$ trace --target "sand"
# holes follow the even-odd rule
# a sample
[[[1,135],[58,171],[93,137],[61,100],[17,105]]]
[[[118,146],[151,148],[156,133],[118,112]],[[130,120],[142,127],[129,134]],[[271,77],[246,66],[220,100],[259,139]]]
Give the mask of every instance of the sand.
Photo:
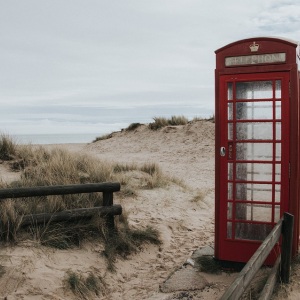
[[[183,126],[170,126],[158,131],[150,131],[145,124],[134,131],[113,133],[112,138],[91,144],[72,144],[50,145],[45,147],[62,147],[77,153],[91,155],[99,159],[116,162],[142,164],[146,162],[157,163],[165,174],[183,181],[186,187],[173,183],[166,187],[149,190],[137,190],[138,196],[126,198],[115,197],[115,203],[120,203],[128,216],[130,225],[137,228],[150,225],[159,230],[163,244],[159,246],[145,244],[139,253],[133,254],[126,260],[118,259],[116,273],[107,272],[105,260],[101,255],[103,245],[96,243],[86,243],[80,248],[65,250],[57,250],[44,247],[30,240],[15,246],[4,246],[0,248],[0,265],[4,267],[5,272],[0,279],[0,299],[79,299],[72,292],[64,287],[64,280],[68,271],[80,272],[86,276],[91,272],[102,277],[106,284],[99,296],[91,295],[86,299],[130,299],[134,300],[147,299],[157,300],[186,299],[218,299],[236,276],[231,274],[208,275],[204,278],[205,286],[198,290],[162,292],[160,287],[168,277],[182,266],[198,248],[214,245],[214,124],[205,120]],[[12,173],[5,164],[0,164],[1,179],[8,181],[16,180],[18,173]],[[194,201],[196,195],[203,197]],[[291,294],[290,299],[299,299]]]

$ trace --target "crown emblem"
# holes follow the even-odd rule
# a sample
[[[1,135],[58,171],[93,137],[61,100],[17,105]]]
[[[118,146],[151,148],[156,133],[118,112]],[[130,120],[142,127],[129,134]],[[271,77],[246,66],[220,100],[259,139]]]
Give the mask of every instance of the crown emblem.
[[[249,47],[252,53],[253,52],[257,52],[259,48],[259,44],[257,44],[256,45],[255,40]]]

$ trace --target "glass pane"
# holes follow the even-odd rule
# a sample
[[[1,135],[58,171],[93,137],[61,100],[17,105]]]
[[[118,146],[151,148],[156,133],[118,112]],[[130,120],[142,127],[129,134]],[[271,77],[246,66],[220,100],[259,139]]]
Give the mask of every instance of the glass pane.
[[[276,102],[275,107],[275,111],[276,119],[281,119],[281,102],[277,101]]]
[[[237,205],[236,203],[235,210],[235,219],[238,220],[247,220],[247,204],[242,204],[238,203]]]
[[[232,223],[231,222],[227,222],[227,238],[232,238]]]
[[[281,143],[276,143],[276,156],[275,156],[277,161],[281,161]]]
[[[273,144],[271,143],[237,143],[236,146],[236,159],[239,160],[262,160],[266,161],[267,160],[271,161],[273,158]]]
[[[281,99],[281,80],[276,80],[275,87],[275,98],[277,99]]]
[[[242,102],[236,103],[236,119],[241,120],[245,120],[266,119],[273,119],[273,102],[268,101],[262,101],[258,102]]]
[[[240,212],[243,211],[243,214],[238,215],[238,213],[236,213],[236,219],[241,219],[249,221],[257,221],[272,222],[272,205],[261,204],[241,203],[237,203],[236,206],[236,212]]]
[[[252,201],[271,202],[272,202],[272,185],[270,184],[263,184],[243,183],[237,183],[236,186],[236,200]]]
[[[273,128],[272,123],[252,122],[250,123],[245,122],[241,123],[237,123],[236,127],[237,133],[237,140],[253,140],[251,139],[260,140],[272,140],[273,138]]]
[[[275,187],[275,202],[280,202],[281,198],[281,186],[280,184],[276,184]]]
[[[232,183],[228,183],[228,200],[233,200],[233,184]]]
[[[237,163],[236,166],[236,178],[237,180],[250,181],[272,181],[272,164],[266,164],[268,163],[263,164],[253,163]]]
[[[227,99],[229,100],[233,100],[233,83],[231,82],[230,81],[227,85]]]
[[[280,219],[281,218],[280,211],[280,206],[278,205],[275,206],[274,215],[274,222],[275,222],[277,223]]]
[[[268,224],[262,224],[236,223],[235,226],[235,237],[236,239],[255,240],[264,240],[271,231],[272,229],[272,225]]]
[[[233,180],[233,163],[228,163],[228,180]]]
[[[228,120],[232,120],[233,118],[233,103],[228,103]]]
[[[232,203],[228,203],[227,213],[227,217],[228,219],[232,219]]]
[[[271,99],[273,98],[273,94],[272,81],[253,81],[251,82],[237,82],[236,85],[236,98],[239,99]]]
[[[276,122],[276,140],[281,140],[281,122]]]
[[[233,124],[232,123],[228,123],[228,140],[233,140]]]
[[[281,166],[280,164],[276,164],[275,167],[275,181],[280,182],[281,180]]]

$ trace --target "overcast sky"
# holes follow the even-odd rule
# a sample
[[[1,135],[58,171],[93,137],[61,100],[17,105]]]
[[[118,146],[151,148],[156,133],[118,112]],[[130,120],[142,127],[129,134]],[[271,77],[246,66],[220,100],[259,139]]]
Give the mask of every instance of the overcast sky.
[[[167,114],[207,116],[214,114],[214,86],[215,50],[237,40],[259,36],[274,36],[292,39],[298,42],[300,38],[300,2],[296,0],[243,0],[208,0],[81,0],[0,0],[0,131],[15,134],[29,133],[98,132],[153,117]]]

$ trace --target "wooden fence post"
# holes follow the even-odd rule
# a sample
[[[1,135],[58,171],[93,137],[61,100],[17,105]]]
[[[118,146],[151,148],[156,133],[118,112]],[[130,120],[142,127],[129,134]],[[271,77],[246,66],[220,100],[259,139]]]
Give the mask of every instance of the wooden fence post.
[[[281,280],[284,283],[289,283],[290,275],[291,262],[292,252],[293,232],[294,216],[288,213],[284,213],[282,231],[282,235],[281,256],[281,270],[280,274]]]
[[[282,231],[282,224],[284,220],[280,219],[273,229],[259,247],[237,277],[230,286],[225,292],[221,298],[221,300],[238,300],[244,292],[257,272],[263,264],[265,260],[274,246],[278,241],[281,235]]]
[[[113,193],[111,192],[103,192],[103,206],[112,206],[113,204]],[[115,228],[114,219],[114,215],[110,214],[107,214],[106,219],[106,224],[110,232],[113,232]]]

